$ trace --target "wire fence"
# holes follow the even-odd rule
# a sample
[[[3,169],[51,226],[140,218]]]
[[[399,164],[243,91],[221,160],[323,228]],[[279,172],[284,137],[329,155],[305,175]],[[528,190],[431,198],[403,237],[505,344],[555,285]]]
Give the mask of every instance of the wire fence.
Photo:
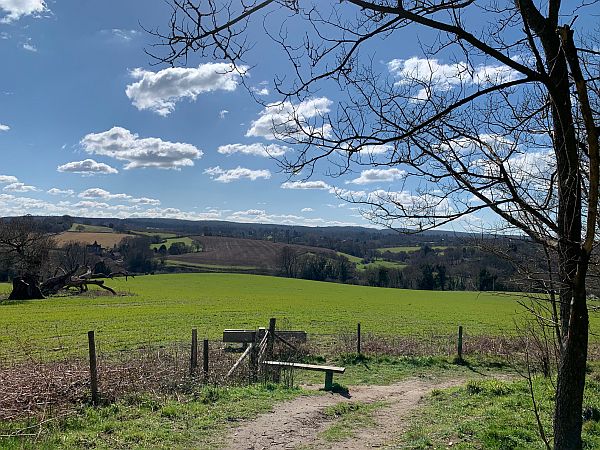
[[[193,362],[192,340],[157,344],[148,342],[128,343],[119,350],[119,343],[111,342],[109,332],[96,335],[96,361],[101,403],[109,403],[123,398],[128,395],[148,393],[157,396],[183,396],[191,394],[205,386],[223,386],[247,384],[257,380],[248,363],[240,364],[230,377],[226,376],[245,349],[238,344],[227,344],[212,339],[208,345],[208,368],[204,363],[205,354],[201,340],[196,351],[197,365]],[[73,336],[62,336],[58,333],[51,340],[57,344],[49,350],[36,348],[34,342],[12,337],[11,352],[4,352],[0,357],[0,421],[36,419],[63,414],[83,404],[91,403],[90,365],[86,335],[81,333],[75,346]],[[272,358],[282,361],[328,360],[334,359],[341,355],[360,353],[368,357],[388,356],[397,357],[437,356],[452,358],[458,354],[457,334],[424,333],[419,335],[393,336],[368,332],[360,333],[356,329],[334,334],[309,335],[306,343],[294,343],[293,348],[276,339]],[[514,363],[524,360],[523,337],[470,336],[467,329],[462,338],[462,354],[464,358],[479,357],[491,357]],[[72,343],[67,346],[61,343],[66,337]],[[598,347],[593,347],[590,353],[598,355]]]

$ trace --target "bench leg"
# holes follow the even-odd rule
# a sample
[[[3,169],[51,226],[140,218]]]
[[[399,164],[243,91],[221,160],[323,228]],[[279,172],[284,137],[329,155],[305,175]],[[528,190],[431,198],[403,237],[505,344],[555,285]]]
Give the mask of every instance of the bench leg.
[[[331,391],[333,388],[333,372],[331,371],[326,371],[325,376],[325,390],[327,391]]]

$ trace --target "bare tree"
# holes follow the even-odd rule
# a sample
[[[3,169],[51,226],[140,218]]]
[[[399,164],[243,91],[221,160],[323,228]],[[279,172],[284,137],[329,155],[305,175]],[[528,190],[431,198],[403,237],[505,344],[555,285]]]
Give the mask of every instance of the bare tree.
[[[80,267],[93,267],[99,258],[95,257],[88,252],[87,245],[79,242],[69,242],[63,246],[59,255],[58,258],[59,267],[66,272],[70,272],[76,270]]]
[[[155,32],[168,52],[154,51],[161,62],[176,64],[194,54],[230,62],[242,80],[253,55],[250,28],[259,23],[291,62],[287,73],[273,81],[282,101],[264,105],[261,124],[270,126],[270,136],[295,145],[296,152],[280,162],[292,174],[313,175],[323,162],[333,177],[362,166],[379,169],[395,168],[407,183],[401,192],[337,190],[339,196],[364,205],[366,217],[380,224],[425,230],[491,210],[498,220],[495,231],[524,233],[545,248],[554,264],[547,292],[549,300],[556,302],[554,318],[559,339],[559,363],[554,420],[554,447],[558,449],[581,449],[582,407],[588,344],[588,309],[585,294],[591,255],[597,243],[599,182],[599,107],[600,53],[584,34],[598,2],[591,0],[575,4],[552,0],[477,1],[473,0],[344,0],[333,2],[290,0],[219,1],[171,0],[173,10],[168,33]],[[376,65],[373,41],[399,46],[408,31],[428,31],[433,38],[422,46],[423,55],[405,60],[392,60],[386,66]],[[343,99],[334,108],[330,100],[313,96],[323,86]],[[576,36],[576,24],[588,21]]]
[[[281,249],[279,260],[279,267],[281,272],[285,277],[294,278],[297,276],[299,268],[298,252],[291,247],[286,246]]]
[[[16,275],[13,279],[13,290],[8,298],[16,300],[38,298],[44,298],[39,287],[39,283],[44,265],[49,261],[49,251],[55,247],[53,239],[33,218],[27,216],[0,220],[0,257],[8,259]]]

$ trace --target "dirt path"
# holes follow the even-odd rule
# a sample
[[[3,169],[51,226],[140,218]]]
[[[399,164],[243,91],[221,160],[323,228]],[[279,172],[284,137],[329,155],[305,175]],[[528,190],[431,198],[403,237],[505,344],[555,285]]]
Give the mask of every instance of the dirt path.
[[[419,403],[422,397],[433,389],[450,387],[465,382],[464,378],[448,380],[412,379],[386,386],[358,386],[350,388],[350,396],[346,398],[338,394],[330,394],[314,396],[304,396],[276,406],[272,412],[264,414],[232,431],[228,439],[228,450],[246,450],[310,448],[361,449],[382,447],[404,428],[404,421],[408,415]],[[339,402],[367,402],[384,401],[387,405],[376,410],[373,414],[376,426],[355,430],[352,438],[341,442],[329,443],[319,438],[318,434],[336,422],[324,414],[324,409]]]

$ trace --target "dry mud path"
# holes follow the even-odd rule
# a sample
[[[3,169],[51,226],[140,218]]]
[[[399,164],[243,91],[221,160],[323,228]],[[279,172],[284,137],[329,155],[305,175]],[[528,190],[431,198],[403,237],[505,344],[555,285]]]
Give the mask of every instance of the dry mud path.
[[[232,430],[226,441],[228,443],[227,450],[296,449],[364,449],[385,447],[396,436],[404,430],[406,419],[413,409],[417,407],[424,395],[436,388],[445,388],[455,386],[464,382],[467,378],[457,378],[448,380],[412,379],[385,386],[356,386],[350,388],[348,398],[331,392],[324,395],[304,396],[275,406],[274,410],[246,423]],[[319,434],[335,423],[336,419],[331,418],[324,414],[325,408],[343,402],[353,402],[370,403],[383,401],[386,405],[373,411],[374,426],[355,429],[350,439],[331,443],[320,439]]]

